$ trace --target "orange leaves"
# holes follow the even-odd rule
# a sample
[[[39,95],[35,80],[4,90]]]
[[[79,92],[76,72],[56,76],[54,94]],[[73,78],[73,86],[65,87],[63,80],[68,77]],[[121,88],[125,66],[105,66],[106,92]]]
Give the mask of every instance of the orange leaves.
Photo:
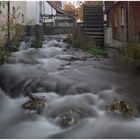
[[[64,6],[64,11],[69,12],[74,12],[75,11],[75,7],[70,1],[68,4],[67,2]]]
[[[77,9],[76,7],[75,13],[76,19],[82,21],[83,19],[83,5],[80,5]]]
[[[75,8],[75,4],[74,6],[70,1],[68,4],[67,2],[64,6],[64,11],[70,14],[73,14],[76,18],[78,20],[82,21],[83,19],[83,5],[82,4],[76,7]]]

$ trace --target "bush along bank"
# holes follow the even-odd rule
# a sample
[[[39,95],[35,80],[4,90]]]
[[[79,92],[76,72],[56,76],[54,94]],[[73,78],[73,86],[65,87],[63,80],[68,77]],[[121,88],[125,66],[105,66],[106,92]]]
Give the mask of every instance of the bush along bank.
[[[24,38],[25,27],[21,26],[23,25],[17,24],[16,25],[15,32],[12,38],[9,42],[6,42],[7,38],[7,36],[0,41],[0,42],[2,45],[0,47],[0,64],[1,64],[5,63],[8,58],[9,57],[11,52],[19,51],[18,50],[21,42]],[[6,43],[1,43],[1,42],[5,42]]]
[[[120,47],[121,49],[120,48],[121,60],[122,62],[128,64],[135,66],[135,67],[140,69],[140,45],[137,43],[129,43],[124,47],[125,46]]]
[[[93,55],[97,57],[107,57],[108,55],[105,49],[104,48],[97,45],[96,45],[95,41],[91,38],[90,38],[85,35],[84,34],[80,29],[76,28],[68,35],[69,36],[65,39],[65,43],[66,42],[72,45],[73,47],[82,49],[84,51]]]
[[[6,49],[0,48],[0,64],[4,64],[10,55],[9,51]]]
[[[31,46],[33,48],[42,48],[42,40],[38,39],[37,40],[33,40]]]
[[[1,25],[0,28],[0,32],[2,33],[2,37],[0,39],[0,64],[3,64],[4,63],[11,52],[18,51],[19,45],[20,47],[20,43],[23,39],[25,34],[26,25],[22,25],[18,23],[18,20],[20,16],[18,16],[22,13],[18,12],[20,8],[21,7],[19,7],[15,9],[15,14],[11,13],[9,13],[9,18],[7,24]],[[5,20],[7,20],[7,16],[6,18],[4,15],[2,15]]]

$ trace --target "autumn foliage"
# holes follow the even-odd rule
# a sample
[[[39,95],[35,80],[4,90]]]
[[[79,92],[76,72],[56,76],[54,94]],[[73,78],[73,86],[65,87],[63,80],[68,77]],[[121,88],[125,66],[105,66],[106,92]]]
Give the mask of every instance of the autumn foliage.
[[[67,2],[64,6],[64,11],[70,14],[73,14],[76,18],[78,20],[82,21],[83,19],[83,5],[82,4],[77,7],[75,7],[70,1],[68,4]]]
[[[78,7],[75,7],[70,1],[68,4],[67,2],[64,6],[64,11],[75,16],[77,20],[83,21],[83,3],[81,2]],[[84,4],[91,5],[102,5],[103,4],[102,1],[85,1]]]
[[[76,7],[75,13],[76,19],[82,21],[83,21],[83,5],[80,5],[77,9]]]
[[[67,2],[64,6],[64,11],[69,12],[74,12],[75,11],[75,7],[70,1],[68,4]]]

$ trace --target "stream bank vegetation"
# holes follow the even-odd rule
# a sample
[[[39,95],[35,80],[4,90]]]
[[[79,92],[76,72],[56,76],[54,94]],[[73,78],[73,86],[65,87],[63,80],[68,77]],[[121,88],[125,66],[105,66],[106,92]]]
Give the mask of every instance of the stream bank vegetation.
[[[6,61],[10,54],[10,52],[18,51],[18,49],[20,45],[20,43],[24,37],[25,33],[26,26],[22,25],[18,23],[18,20],[21,14],[22,13],[18,13],[18,10],[21,8],[17,8],[14,13],[10,13],[9,19],[7,24],[5,24],[1,26],[0,27],[0,32],[2,35],[2,37],[0,39],[0,64],[2,64]],[[3,16],[6,22],[7,17]]]
[[[84,51],[93,55],[97,57],[107,57],[108,55],[105,49],[104,48],[97,45],[96,44],[95,40],[91,38],[86,36],[83,31],[79,30],[81,29],[77,27],[75,27],[69,35],[68,33],[68,36],[65,41],[66,42],[70,44],[75,48],[79,48]]]
[[[10,55],[9,51],[5,49],[2,47],[0,47],[0,64],[1,64],[5,63],[8,58]]]
[[[128,43],[126,47],[123,46],[119,48],[119,49],[121,56],[121,61],[124,63],[132,65],[139,69],[140,69],[140,44],[136,43]]]
[[[34,41],[33,39],[31,46],[33,48],[37,48],[35,49],[39,48],[42,48],[42,39],[35,39]]]

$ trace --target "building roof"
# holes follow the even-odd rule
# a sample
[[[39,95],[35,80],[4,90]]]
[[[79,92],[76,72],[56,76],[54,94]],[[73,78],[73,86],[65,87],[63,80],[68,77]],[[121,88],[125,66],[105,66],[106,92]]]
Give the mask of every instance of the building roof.
[[[57,6],[51,1],[47,1],[57,12],[58,14],[62,14],[72,18],[74,18],[74,16],[70,14],[69,14],[62,9]]]

